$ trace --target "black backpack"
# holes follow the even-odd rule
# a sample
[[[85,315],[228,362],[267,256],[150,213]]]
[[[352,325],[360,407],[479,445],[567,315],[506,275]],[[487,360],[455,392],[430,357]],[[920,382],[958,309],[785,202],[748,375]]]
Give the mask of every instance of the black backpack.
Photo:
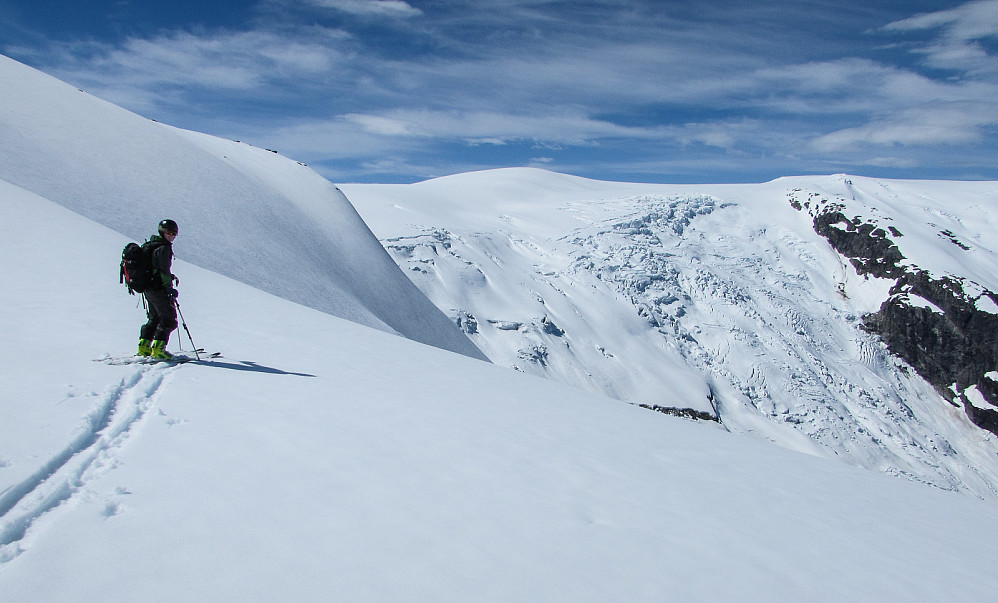
[[[126,286],[130,294],[141,293],[149,289],[153,288],[155,273],[152,263],[152,247],[147,244],[141,246],[131,241],[123,249],[120,267],[120,282]]]

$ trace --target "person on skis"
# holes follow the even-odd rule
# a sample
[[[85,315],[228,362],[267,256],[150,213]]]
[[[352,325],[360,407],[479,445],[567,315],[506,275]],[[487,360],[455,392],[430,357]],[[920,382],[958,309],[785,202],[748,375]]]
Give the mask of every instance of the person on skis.
[[[178,293],[173,285],[180,282],[171,272],[173,255],[172,244],[178,234],[178,225],[174,220],[166,219],[159,223],[157,235],[153,235],[142,247],[153,268],[153,284],[143,292],[145,298],[148,321],[141,327],[137,355],[169,360],[172,356],[166,349],[170,335],[178,326],[177,313],[175,301]]]

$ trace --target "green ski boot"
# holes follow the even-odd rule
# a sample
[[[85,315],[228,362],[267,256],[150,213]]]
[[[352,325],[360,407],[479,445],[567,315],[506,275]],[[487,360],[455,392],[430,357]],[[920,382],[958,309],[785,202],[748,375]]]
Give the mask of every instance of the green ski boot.
[[[144,339],[140,339],[138,345],[137,356],[147,357],[151,355],[152,351],[151,344],[150,340]]]
[[[173,355],[165,349],[167,342],[162,340],[157,340],[152,342],[151,353],[151,357],[157,359],[171,359]]]

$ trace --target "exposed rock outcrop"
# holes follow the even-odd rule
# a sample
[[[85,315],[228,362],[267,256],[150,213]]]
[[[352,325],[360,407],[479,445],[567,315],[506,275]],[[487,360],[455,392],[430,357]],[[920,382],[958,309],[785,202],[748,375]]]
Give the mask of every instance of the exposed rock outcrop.
[[[802,203],[791,193],[791,204],[799,210],[807,209],[813,217],[814,230],[828,241],[836,251],[848,258],[859,274],[897,280],[878,312],[864,316],[864,326],[883,340],[892,352],[907,362],[945,398],[964,408],[971,420],[980,427],[998,434],[998,382],[992,379],[998,366],[998,315],[978,308],[979,301],[990,307],[998,306],[998,295],[977,285],[969,287],[975,294],[968,293],[967,281],[946,275],[938,278],[908,262],[890,236],[901,237],[902,233],[890,227],[891,232],[856,217],[850,219],[843,213],[844,205],[824,200]]]

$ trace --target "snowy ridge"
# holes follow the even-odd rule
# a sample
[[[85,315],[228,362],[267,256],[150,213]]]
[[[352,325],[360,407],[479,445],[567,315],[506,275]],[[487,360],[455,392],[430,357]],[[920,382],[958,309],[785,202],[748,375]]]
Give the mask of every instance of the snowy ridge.
[[[141,242],[148,238],[162,218],[176,219],[182,230],[174,249],[178,257],[291,300],[331,314],[478,358],[483,356],[403,276],[339,190],[309,168],[269,151],[156,123],[98,99],[0,55],[0,179],[51,200]]]
[[[876,186],[916,241],[920,232],[918,210],[901,213],[911,197],[921,198],[917,184],[881,182],[843,176],[783,179],[763,185],[679,186],[603,183],[527,170],[499,170],[405,186],[341,185],[415,283],[459,324],[494,362],[640,404],[691,409],[718,414],[726,429],[760,436],[782,445],[949,489],[967,490],[989,499],[998,496],[998,447],[992,437],[972,424],[863,326],[863,318],[888,298],[892,280],[864,277],[813,230],[810,214],[793,209],[797,198],[827,198],[830,190],[846,193]],[[979,205],[996,205],[994,183],[926,183],[926,190]],[[944,245],[940,260],[925,246],[911,255],[926,266],[955,268]],[[968,232],[954,217],[945,226],[957,237],[993,246],[986,231]],[[872,199],[863,212],[890,222]],[[998,267],[991,259],[971,273],[984,274]]]

